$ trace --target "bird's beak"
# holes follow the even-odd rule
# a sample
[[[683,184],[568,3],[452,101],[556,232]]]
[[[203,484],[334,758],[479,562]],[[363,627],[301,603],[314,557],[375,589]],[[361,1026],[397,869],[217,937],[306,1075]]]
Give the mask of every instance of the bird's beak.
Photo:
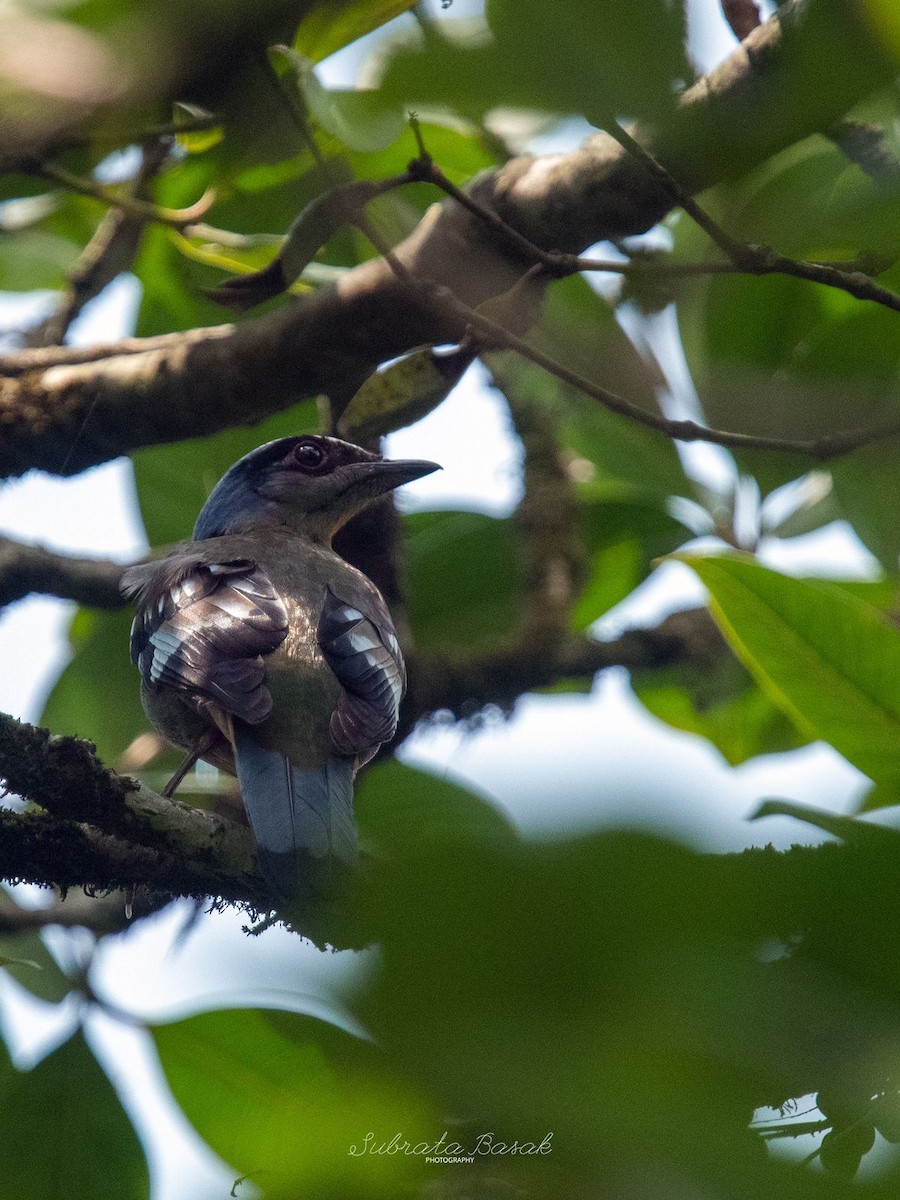
[[[352,469],[355,477],[354,484],[360,485],[371,495],[382,494],[441,469],[440,465],[433,462],[422,460],[379,460],[371,462],[354,464]]]

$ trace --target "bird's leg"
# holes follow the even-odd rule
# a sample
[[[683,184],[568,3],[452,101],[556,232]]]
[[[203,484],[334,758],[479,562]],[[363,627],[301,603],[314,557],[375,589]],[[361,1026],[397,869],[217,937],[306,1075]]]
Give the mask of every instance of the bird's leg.
[[[195,765],[212,747],[218,738],[218,730],[207,730],[198,737],[181,765],[162,790],[161,795],[168,799],[170,799],[187,774]]]
[[[170,779],[162,790],[160,795],[170,799],[187,774],[193,767],[201,756],[200,749],[196,747],[187,754],[182,764]]]

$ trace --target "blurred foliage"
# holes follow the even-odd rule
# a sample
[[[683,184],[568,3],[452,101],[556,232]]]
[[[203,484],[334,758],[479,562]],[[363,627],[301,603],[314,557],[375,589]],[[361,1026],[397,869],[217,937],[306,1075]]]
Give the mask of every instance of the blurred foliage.
[[[642,0],[630,6],[628,22],[620,21],[614,0],[573,0],[562,9],[551,9],[539,0],[488,0],[485,28],[475,28],[465,20],[456,31],[450,21],[443,24],[444,38],[432,33],[421,49],[397,54],[384,81],[387,93],[411,104],[444,104],[468,115],[480,114],[503,105],[581,113],[600,125],[612,115],[656,114],[671,104],[675,83],[687,77],[688,68],[684,52],[684,15],[681,5],[660,0]],[[541,70],[522,72],[522,63],[541,63]]]
[[[353,801],[363,842],[369,852],[379,856],[389,856],[400,845],[422,844],[424,849],[459,839],[460,843],[515,839],[516,835],[513,827],[504,815],[491,801],[468,788],[445,777],[438,777],[391,759],[375,766],[362,777]]]
[[[466,785],[387,759],[361,778],[356,807],[369,860],[347,918],[381,949],[341,996],[346,1030],[316,1017],[246,1008],[200,1013],[151,1030],[163,1072],[187,1120],[234,1172],[236,1196],[599,1197],[892,1198],[900,1186],[900,838],[860,818],[819,824],[846,844],[712,857],[657,838],[615,833],[529,845],[492,801]],[[89,0],[5,29],[9,45],[36,37],[42,55],[23,56],[15,74],[0,54],[1,146],[15,167],[0,184],[0,288],[62,289],[104,211],[94,199],[53,188],[32,166],[42,154],[86,180],[133,174],[142,130],[176,121],[178,141],[148,194],[156,205],[179,209],[214,191],[202,224],[184,229],[148,224],[133,269],[142,289],[137,333],[145,337],[224,322],[210,294],[226,277],[270,264],[301,209],[337,182],[396,175],[417,151],[401,112],[416,104],[426,147],[458,185],[508,158],[522,109],[552,131],[556,116],[665,118],[690,70],[684,51],[684,6],[671,0],[582,0],[559,7],[528,0],[489,0],[484,18],[424,11],[402,0],[306,0],[300,5]],[[538,405],[549,415],[577,505],[584,580],[568,618],[578,635],[644,585],[657,558],[680,553],[696,533],[748,549],[810,535],[843,518],[870,550],[878,577],[864,583],[790,578],[743,554],[683,555],[709,590],[713,614],[737,655],[636,673],[635,695],[656,718],[708,741],[730,765],[825,740],[872,780],[863,811],[900,803],[899,438],[822,466],[798,455],[735,452],[720,491],[695,476],[669,438],[623,419],[525,361],[490,351],[484,358],[510,404]],[[599,289],[581,276],[552,283],[533,340],[544,352],[650,413],[670,403],[666,373],[634,331],[637,313],[674,315],[703,418],[724,429],[809,438],[898,413],[898,314],[791,277],[651,274]],[[691,153],[714,156],[728,178],[702,197],[708,210],[733,236],[805,259],[846,261],[900,287],[900,171],[867,174],[824,137],[807,138],[748,171],[715,131]],[[149,1195],[144,1152],[120,1100],[80,1028],[29,1072],[0,1064],[0,1192],[28,1200]],[[522,614],[521,530],[515,519],[462,510],[406,513],[401,520],[407,612],[417,646],[464,658],[511,644]],[[71,659],[51,690],[41,719],[55,731],[89,736],[111,764],[147,729],[127,648],[130,614],[78,610],[70,628]],[[299,404],[259,425],[135,454],[135,499],[151,545],[187,538],[212,485],[234,460],[263,440],[321,427],[317,405]],[[791,82],[817,112],[861,73],[880,87],[899,41],[895,3],[811,3],[802,45],[790,47]],[[374,435],[428,412],[457,377],[426,347],[367,383],[345,428]],[[0,968],[42,1001],[92,1007],[89,976],[67,975],[7,899]],[[293,284],[299,292],[323,286],[376,252],[358,231],[340,228]],[[388,241],[408,235],[437,194],[419,183],[373,203],[370,215]],[[384,27],[361,87],[332,87],[313,65]],[[666,222],[674,262],[695,263],[718,255],[707,236],[681,214]],[[897,93],[874,94],[857,114],[882,128],[886,152],[897,153]],[[819,69],[846,38],[847,75]],[[778,112],[746,113],[747,124],[777,120]],[[798,815],[790,803],[773,800],[766,811]],[[866,53],[857,21],[877,45]]]
[[[41,719],[50,727],[62,734],[89,734],[105,761],[114,762],[136,736],[148,727],[135,686],[134,670],[129,657],[122,652],[129,639],[132,614],[126,611],[104,612],[82,608],[77,611],[69,629],[70,661],[59,677],[46,700]]]
[[[438,1116],[408,1085],[392,1080],[388,1062],[374,1044],[312,1017],[247,1009],[203,1014],[154,1029],[157,1051],[175,1097],[208,1143],[270,1197],[294,1197],[300,1194],[342,1194],[358,1196],[395,1196],[399,1188],[423,1181],[424,1161],[394,1156],[356,1157],[348,1152],[374,1126],[417,1129],[426,1138],[438,1136]]]
[[[0,958],[4,970],[21,986],[40,1000],[53,1004],[61,1003],[72,989],[71,979],[62,971],[55,958],[50,953],[37,931],[28,934],[14,933],[0,938]],[[22,911],[9,894],[4,891],[0,897],[0,915],[13,920]]]
[[[71,1035],[32,1070],[25,1072],[14,1069],[4,1048],[0,1048],[0,1122],[5,1131],[15,1130],[15,1135],[0,1139],[0,1170],[7,1193],[25,1200],[94,1200],[97,1196],[112,1195],[126,1199],[149,1196],[148,1170],[138,1137],[113,1087],[80,1030]]]

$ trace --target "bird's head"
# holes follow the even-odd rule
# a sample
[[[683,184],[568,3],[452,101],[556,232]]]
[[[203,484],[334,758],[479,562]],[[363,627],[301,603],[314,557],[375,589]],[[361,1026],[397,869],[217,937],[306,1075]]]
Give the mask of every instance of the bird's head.
[[[371,501],[397,487],[440,469],[437,463],[417,460],[387,460],[356,445],[331,437],[304,435],[271,441],[244,456],[220,479],[197,518],[193,536],[199,540],[239,532],[262,525],[283,525],[327,542],[339,528]]]

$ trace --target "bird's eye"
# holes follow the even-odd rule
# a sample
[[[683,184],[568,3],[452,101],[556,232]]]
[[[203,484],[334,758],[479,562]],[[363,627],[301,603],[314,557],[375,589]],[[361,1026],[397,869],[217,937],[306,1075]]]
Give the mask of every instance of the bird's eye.
[[[320,446],[311,441],[298,443],[293,450],[293,458],[296,465],[306,469],[315,469],[321,466],[325,459],[325,453]]]

